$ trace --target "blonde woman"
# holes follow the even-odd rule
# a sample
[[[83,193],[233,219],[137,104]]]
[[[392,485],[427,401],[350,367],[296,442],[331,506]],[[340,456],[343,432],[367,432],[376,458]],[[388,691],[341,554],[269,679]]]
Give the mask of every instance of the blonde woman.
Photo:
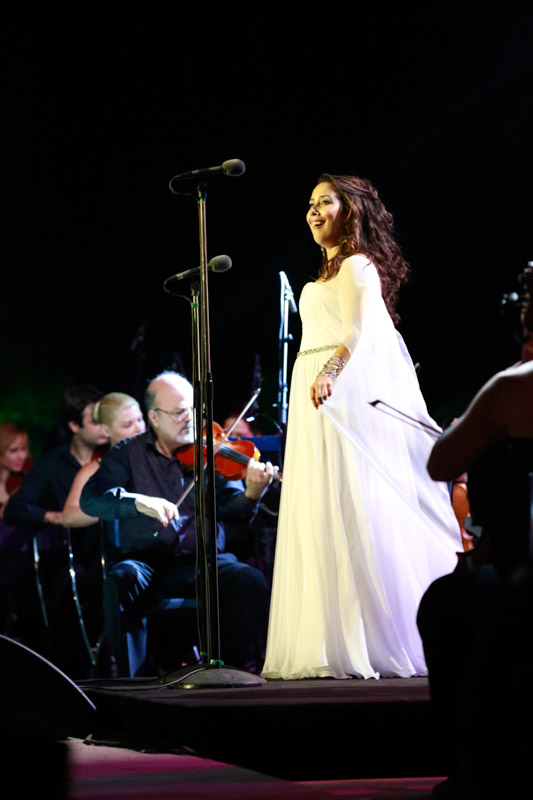
[[[117,392],[113,392],[104,396],[93,408],[93,422],[101,424],[104,431],[109,437],[110,446],[112,447],[119,442],[145,432],[146,426],[142,412],[136,399],[127,394]],[[85,514],[80,507],[80,498],[83,488],[91,476],[99,469],[101,455],[80,468],[73,482],[63,510],[63,526],[72,528],[83,527],[96,523],[98,519]]]

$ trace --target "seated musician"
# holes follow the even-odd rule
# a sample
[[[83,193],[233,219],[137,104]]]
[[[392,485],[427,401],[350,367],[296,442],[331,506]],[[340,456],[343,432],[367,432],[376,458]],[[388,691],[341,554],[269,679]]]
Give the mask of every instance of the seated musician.
[[[138,618],[139,606],[149,609],[162,599],[176,597],[195,598],[197,589],[196,524],[194,506],[194,491],[188,494],[178,508],[176,504],[192,476],[180,463],[176,455],[193,444],[193,388],[184,377],[173,372],[164,372],[151,381],[147,388],[145,401],[150,428],[146,433],[119,443],[103,458],[99,468],[83,489],[80,505],[85,514],[108,521],[110,536],[110,563],[118,585],[119,603],[125,618],[130,617],[131,627],[122,628],[122,664],[127,663],[130,675],[146,675],[150,668],[146,660],[146,626]],[[270,485],[274,471],[272,464],[250,460],[244,481],[230,482],[217,475],[215,483],[218,530],[218,580],[222,657],[225,663],[251,671],[260,671],[262,664],[256,660],[256,643],[266,639],[269,597],[269,589],[264,574],[224,552],[223,522],[251,522],[257,511],[259,501]]]
[[[436,726],[440,729],[442,753],[448,753],[449,779],[433,789],[436,797],[521,797],[527,778],[528,757],[519,719],[531,713],[533,706],[528,649],[533,618],[531,563],[533,459],[533,361],[525,362],[497,374],[481,389],[463,416],[441,436],[434,447],[427,467],[434,480],[451,480],[456,475],[467,471],[469,498],[473,522],[482,529],[480,541],[473,552],[464,556],[454,573],[433,583],[421,601],[418,620],[428,666],[431,697]]]

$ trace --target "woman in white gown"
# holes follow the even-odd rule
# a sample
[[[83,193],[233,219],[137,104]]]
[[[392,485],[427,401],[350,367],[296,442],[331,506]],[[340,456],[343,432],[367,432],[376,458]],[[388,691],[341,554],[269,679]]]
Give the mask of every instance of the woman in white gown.
[[[322,247],[323,265],[318,280],[305,286],[301,296],[302,340],[292,377],[267,650],[262,674],[266,679],[320,677],[336,678],[427,675],[416,619],[420,598],[432,581],[454,569],[462,543],[446,484],[431,481],[425,468],[434,440],[424,428],[390,411],[389,405],[436,429],[427,411],[410,357],[392,319],[397,293],[408,272],[393,234],[393,221],[370,182],[357,178],[323,175],[313,192],[307,217],[314,239]],[[374,407],[376,399],[388,404]]]

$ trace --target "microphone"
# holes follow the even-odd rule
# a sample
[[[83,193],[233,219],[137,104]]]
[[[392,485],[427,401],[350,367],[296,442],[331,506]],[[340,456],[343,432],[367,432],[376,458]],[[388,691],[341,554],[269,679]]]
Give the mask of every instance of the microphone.
[[[283,297],[289,302],[290,308],[293,313],[297,313],[297,306],[295,301],[293,292],[285,272],[281,271],[279,274],[283,291],[282,292]]]
[[[230,269],[232,265],[232,262],[229,256],[225,255],[221,255],[212,258],[208,263],[207,268],[214,272],[224,272]],[[168,283],[174,281],[178,281],[188,277],[192,277],[200,273],[201,268],[200,266],[169,276],[164,282],[164,287]]]
[[[170,190],[174,191],[172,183],[193,178],[201,178],[223,173],[229,176],[241,176],[245,171],[245,166],[244,162],[238,159],[230,159],[218,166],[188,171],[177,175],[172,178],[169,183]]]
[[[508,304],[517,304],[521,298],[516,291],[503,295],[501,302],[502,306]]]

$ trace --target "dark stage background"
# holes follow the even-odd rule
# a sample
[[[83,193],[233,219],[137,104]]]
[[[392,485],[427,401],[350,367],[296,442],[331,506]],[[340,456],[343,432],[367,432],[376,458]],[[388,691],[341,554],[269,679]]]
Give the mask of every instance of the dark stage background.
[[[315,276],[320,257],[304,222],[307,200],[321,170],[370,177],[395,217],[398,235],[413,271],[401,297],[401,329],[415,361],[421,363],[420,380],[431,412],[442,425],[459,413],[488,376],[519,358],[517,317],[501,314],[502,295],[517,289],[517,277],[533,256],[531,237],[532,12],[530,3],[502,3],[481,13],[463,6],[393,6],[323,5],[302,9],[297,20],[289,22],[283,9],[254,10],[225,7],[224,13],[150,10],[112,21],[96,10],[3,28],[8,53],[4,105],[4,244],[1,329],[3,357],[0,419],[16,419],[30,428],[35,453],[52,422],[64,387],[86,380],[106,390],[140,391],[147,379],[168,366],[190,373],[192,341],[189,302],[163,292],[166,277],[199,264],[197,208],[194,197],[175,197],[167,187],[172,175],[239,157],[247,169],[241,177],[212,179],[207,200],[208,257],[227,253],[234,263],[230,272],[210,276],[210,321],[216,421],[245,404],[252,391],[254,364],[260,362],[263,384],[260,400],[263,434],[275,430],[265,416],[277,417],[280,271],[286,272],[297,299],[305,282]],[[300,334],[298,317],[291,314],[291,367]]]

